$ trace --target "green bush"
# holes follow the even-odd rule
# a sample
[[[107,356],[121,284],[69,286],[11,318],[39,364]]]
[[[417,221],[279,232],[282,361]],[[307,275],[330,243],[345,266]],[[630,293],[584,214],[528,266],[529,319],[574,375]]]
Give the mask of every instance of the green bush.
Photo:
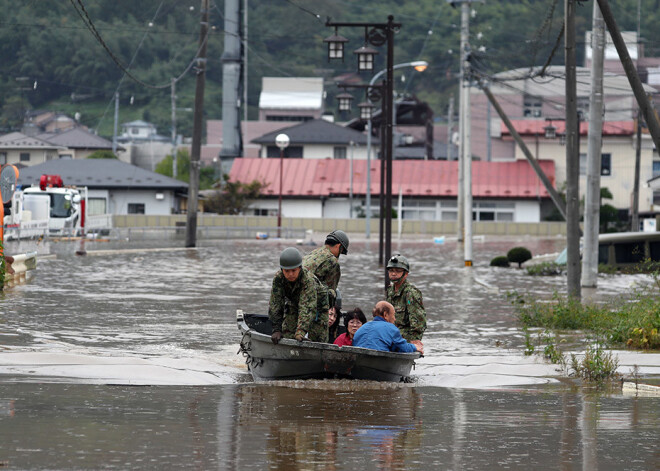
[[[501,267],[509,267],[509,259],[505,256],[498,256],[493,258],[490,262],[490,266]]]
[[[546,276],[561,275],[563,270],[563,265],[560,265],[554,262],[543,262],[526,267],[528,274],[534,276]]]
[[[524,247],[514,247],[507,253],[507,257],[509,261],[514,263],[518,263],[518,267],[520,268],[522,264],[526,261],[531,259],[532,257],[531,251]]]

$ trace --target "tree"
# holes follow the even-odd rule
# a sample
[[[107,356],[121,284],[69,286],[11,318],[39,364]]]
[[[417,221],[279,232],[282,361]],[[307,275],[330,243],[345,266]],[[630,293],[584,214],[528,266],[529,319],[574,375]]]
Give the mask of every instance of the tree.
[[[188,183],[190,179],[189,173],[190,161],[188,150],[184,149],[179,149],[177,152],[177,180],[183,181]],[[200,169],[200,179],[199,186],[200,190],[208,189],[212,188],[216,181],[215,171],[213,167],[204,167]],[[172,172],[173,162],[172,155],[167,155],[162,161],[157,164],[155,169],[156,173],[170,177],[173,176]]]
[[[515,247],[511,249],[507,254],[507,258],[510,262],[517,263],[520,269],[522,264],[526,261],[531,259],[532,257],[531,251],[524,247]]]
[[[20,95],[15,95],[7,98],[2,106],[2,109],[0,113],[0,124],[2,128],[9,130],[20,129],[23,123],[26,111],[29,105]]]
[[[109,150],[97,150],[88,156],[87,159],[118,159],[118,157]]]
[[[234,182],[228,181],[228,175],[223,175],[224,184],[222,188],[217,190],[205,203],[204,208],[205,211],[223,214],[237,215],[242,213],[249,206],[250,202],[258,198],[262,190],[266,185],[262,182],[255,180],[250,183]]]

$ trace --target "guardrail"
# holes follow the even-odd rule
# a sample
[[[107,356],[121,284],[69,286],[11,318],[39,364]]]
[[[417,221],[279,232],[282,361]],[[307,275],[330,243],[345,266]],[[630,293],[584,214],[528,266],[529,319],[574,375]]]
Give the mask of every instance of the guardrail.
[[[26,281],[28,271],[36,269],[37,265],[37,251],[29,252],[23,254],[13,255],[13,261],[11,267],[14,273],[5,272],[4,277],[4,288],[11,287]]]

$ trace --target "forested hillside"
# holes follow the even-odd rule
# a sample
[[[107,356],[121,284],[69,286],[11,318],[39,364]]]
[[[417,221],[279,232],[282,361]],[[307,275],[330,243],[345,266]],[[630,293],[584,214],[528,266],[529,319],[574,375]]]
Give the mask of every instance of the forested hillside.
[[[18,125],[24,110],[47,108],[80,115],[82,122],[107,136],[112,134],[114,106],[111,99],[118,90],[120,98],[120,123],[139,118],[155,122],[161,134],[170,134],[170,81],[188,69],[198,49],[200,2],[175,0],[104,0],[16,1],[0,0],[0,62],[0,125],[4,133]],[[397,91],[411,93],[430,103],[437,116],[445,116],[449,94],[456,90],[459,65],[460,11],[443,0],[392,1],[388,0],[248,0],[248,99],[251,118],[255,118],[262,76],[323,76],[332,84],[332,77],[356,71],[352,51],[363,44],[363,31],[359,28],[344,28],[339,33],[350,39],[346,62],[328,63],[323,38],[334,32],[324,25],[327,17],[344,22],[386,22],[390,13],[403,25],[395,38],[395,63],[426,59],[431,64],[426,72],[414,74],[408,69],[397,75]],[[486,76],[507,69],[545,64],[562,33],[563,2],[543,0],[488,1],[474,4],[469,24],[474,67]],[[207,118],[221,119],[224,2],[211,1],[210,22],[213,28],[208,41],[205,113]],[[647,55],[660,55],[660,0],[641,0],[641,29]],[[178,131],[186,136],[191,134],[192,114],[184,109],[193,107],[195,76],[193,67],[177,83]],[[620,0],[611,4],[621,30],[638,30],[638,0]],[[591,28],[592,1],[585,1],[578,6],[578,41],[583,41],[585,31]],[[563,64],[563,42],[549,63]],[[384,49],[378,57],[377,70],[385,67]],[[331,84],[327,91],[330,97],[337,91]],[[116,62],[130,71],[131,79]],[[581,42],[577,57],[584,55]]]

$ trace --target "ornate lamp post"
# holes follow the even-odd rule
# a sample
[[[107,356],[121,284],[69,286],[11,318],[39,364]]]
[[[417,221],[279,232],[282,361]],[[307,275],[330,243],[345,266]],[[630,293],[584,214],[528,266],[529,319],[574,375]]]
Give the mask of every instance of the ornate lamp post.
[[[335,33],[339,27],[356,27],[364,29],[364,45],[355,51],[358,62],[358,71],[374,70],[374,56],[379,52],[369,46],[378,47],[387,45],[386,70],[386,77],[383,84],[384,91],[383,102],[383,110],[385,118],[385,141],[384,145],[386,165],[386,179],[385,188],[386,194],[385,203],[385,256],[378,261],[383,266],[390,257],[391,251],[391,225],[392,203],[392,162],[393,152],[392,141],[393,131],[392,120],[393,100],[393,77],[394,63],[393,59],[394,41],[394,33],[400,29],[401,23],[394,23],[393,16],[389,14],[387,23],[344,23],[327,21],[326,26],[335,28]],[[332,52],[337,50],[339,41],[334,41],[327,37],[328,49],[328,60],[332,59]],[[385,269],[385,286],[387,289],[388,281],[387,273]],[[341,44],[342,51],[345,40]]]
[[[276,144],[280,151],[279,179],[279,185],[278,208],[278,215],[277,226],[278,230],[277,235],[279,239],[281,236],[281,227],[282,205],[282,194],[283,190],[282,186],[283,182],[283,166],[284,150],[288,147],[290,140],[287,134],[281,133],[276,136]]]

